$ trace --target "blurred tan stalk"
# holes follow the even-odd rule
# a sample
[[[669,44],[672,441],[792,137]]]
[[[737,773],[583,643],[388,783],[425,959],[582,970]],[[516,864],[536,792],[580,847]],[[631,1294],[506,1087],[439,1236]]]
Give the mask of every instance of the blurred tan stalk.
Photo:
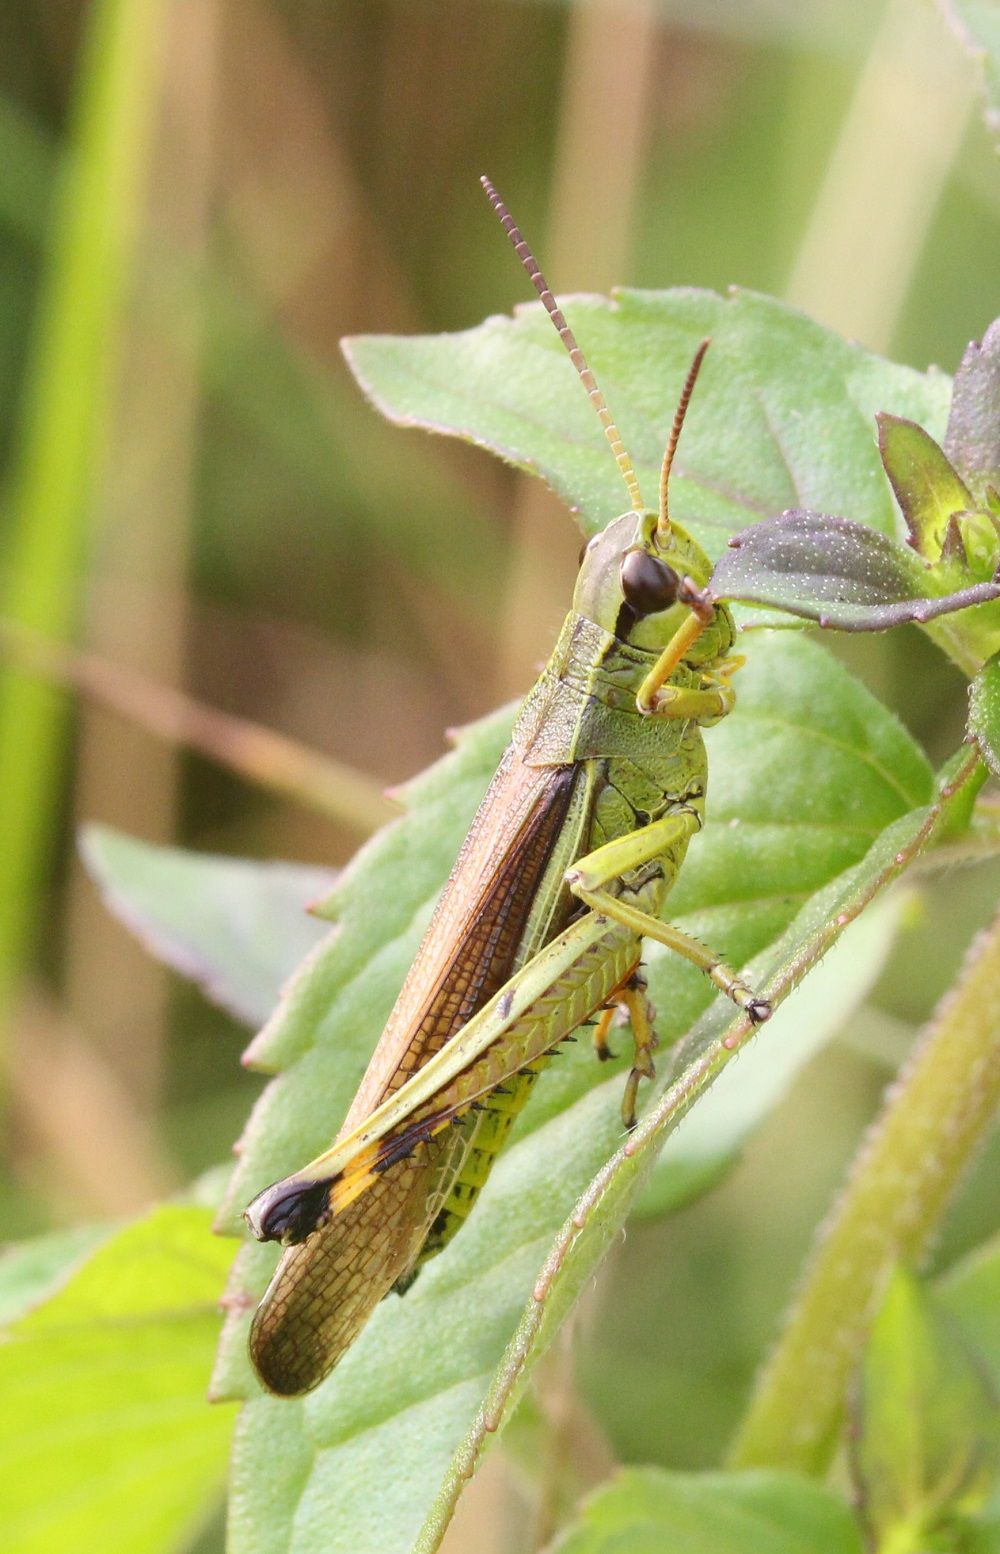
[[[557,296],[578,289],[601,293],[627,281],[651,110],[656,44],[663,24],[661,7],[642,0],[596,0],[568,11],[566,52],[549,226],[544,250],[535,254]],[[525,693],[537,673],[537,661],[545,657],[557,630],[569,605],[580,543],[554,497],[535,478],[520,477],[510,531],[511,563],[501,627],[501,653],[495,677],[498,700]],[[516,189],[505,196],[517,219]],[[541,623],[541,633],[525,632],[525,622]],[[567,362],[567,392],[572,392],[571,369]]]
[[[13,623],[0,620],[0,642],[21,666],[42,679],[74,689],[171,744],[186,746],[219,763],[245,780],[351,825],[364,836],[396,812],[376,782],[342,764],[272,730],[207,706],[184,693],[156,683],[136,671],[48,641]]]
[[[968,84],[971,69],[935,9],[905,0],[890,0],[869,56],[859,76],[784,293],[788,300],[830,327],[879,352],[889,348],[946,181],[977,105]]]

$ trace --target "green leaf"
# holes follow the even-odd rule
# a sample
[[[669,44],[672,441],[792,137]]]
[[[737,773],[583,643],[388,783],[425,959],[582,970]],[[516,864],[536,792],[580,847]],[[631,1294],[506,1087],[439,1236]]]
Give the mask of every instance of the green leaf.
[[[302,1402],[256,1398],[243,1413],[234,1459],[233,1549],[409,1549],[457,1446],[471,1425],[557,1229],[588,1182],[617,1146],[621,1078],[606,1079],[582,1045],[545,1073],[466,1228],[405,1295],[386,1300],[329,1381]],[[932,782],[926,763],[899,725],[816,644],[779,634],[752,641],[737,711],[710,734],[709,824],[693,846],[672,898],[671,917],[739,963],[776,944],[792,919],[804,920],[826,950],[860,908],[852,876],[831,885],[877,843],[889,878],[908,839],[893,827],[902,815],[921,836]],[[338,935],[311,958],[253,1051],[286,1070],[265,1093],[246,1134],[226,1217],[233,1225],[252,1193],[321,1149],[335,1132],[470,817],[495,764],[505,725],[498,719],[463,734],[458,749],[410,788],[410,814],[369,843],[334,888]],[[715,1020],[728,1018],[697,971],[654,949],[649,954],[650,985],[662,1038],[675,1041],[712,1001]],[[273,1265],[274,1248],[252,1245],[241,1253],[229,1292],[235,1311],[245,1313]],[[249,1389],[244,1315],[233,1316],[225,1341],[216,1384],[231,1394]],[[626,1172],[623,1201],[608,1211],[609,1236],[648,1175],[657,1151],[650,1147],[642,1179]],[[732,1107],[711,1147],[732,1150],[743,1131]],[[705,1161],[704,1141],[695,1137],[689,1159],[680,1154],[669,1168],[680,1175]],[[277,1492],[262,1464],[278,1450],[289,1489]],[[588,1279],[604,1245],[604,1220],[587,1246]],[[802,939],[799,934],[770,963],[787,967]],[[377,1524],[364,1485],[380,1482]],[[553,1312],[567,1310],[577,1287],[573,1278]],[[381,1471],[389,1455],[395,1465],[391,1483]]]
[[[612,300],[584,296],[567,301],[565,311],[616,417],[647,502],[655,500],[660,464],[680,389],[697,345],[708,334],[713,340],[689,410],[671,482],[671,509],[715,558],[731,534],[762,517],[793,507],[840,511],[889,535],[899,522],[873,439],[875,411],[886,408],[941,433],[949,400],[949,380],[884,362],[780,303],[751,293],[679,289],[659,292],[619,291]],[[391,420],[464,437],[545,478],[576,512],[588,536],[627,506],[623,485],[591,408],[542,306],[533,303],[462,333],[431,337],[360,336],[345,343],[348,360],[368,396]]]
[[[953,1323],[936,1309],[933,1299],[907,1274],[897,1269],[891,1279],[869,1339],[861,1367],[853,1457],[864,1517],[876,1547],[918,1548],[957,1519],[984,1507],[1000,1468],[1000,1407]]]
[[[911,545],[928,561],[938,561],[951,515],[974,506],[970,493],[942,450],[924,429],[907,419],[880,412],[876,417],[882,461],[909,530]]]
[[[773,519],[764,520],[734,535],[713,570],[710,586],[713,596],[775,607],[825,626],[848,631],[880,631],[907,621],[927,622],[937,617],[1000,598],[1000,582],[979,583],[945,595],[937,589],[938,574],[896,539],[848,519],[802,510],[790,510]],[[995,630],[1000,633],[1000,609]]]
[[[44,1297],[94,1247],[113,1233],[113,1227],[80,1226],[53,1232],[22,1243],[5,1246],[0,1253],[0,1326],[7,1326]]]
[[[288,863],[259,863],[248,860],[197,854],[141,842],[105,826],[85,827],[81,837],[81,853],[109,908],[166,964],[198,983],[208,996],[255,1029],[270,1015],[289,976],[328,930],[306,913],[310,902],[329,893],[335,878],[334,871]]]
[[[986,663],[974,678],[970,687],[970,704],[969,731],[993,776],[1000,778],[1000,652]]]
[[[586,1501],[578,1524],[557,1541],[552,1554],[752,1554],[862,1554],[861,1536],[846,1506],[832,1492],[809,1480],[775,1472],[680,1474],[652,1468],[627,1469]]]
[[[934,371],[924,375],[880,360],[772,299],[736,290],[723,298],[706,290],[682,289],[659,292],[618,291],[613,299],[578,296],[565,305],[569,319],[612,408],[648,502],[657,492],[659,467],[682,383],[698,343],[708,334],[713,342],[691,403],[672,476],[671,509],[715,559],[723,554],[727,540],[747,525],[790,509],[848,513],[851,520],[890,537],[898,534],[899,516],[872,436],[875,412],[886,410],[941,436],[949,404],[948,380]],[[542,306],[533,303],[463,333],[430,337],[361,336],[344,342],[348,361],[374,404],[392,420],[467,438],[541,477],[569,503],[586,535],[597,531],[627,504],[623,486],[597,420]],[[984,609],[930,626],[930,634],[970,677],[1000,645],[1000,625]],[[962,579],[916,578],[907,558],[903,598],[937,600],[918,607],[927,619],[994,593],[942,604],[939,597],[961,588]],[[917,616],[903,610],[877,622],[870,630]]]
[[[1000,318],[991,324],[980,343],[973,342],[967,347],[955,377],[953,397],[944,444],[946,455],[963,476],[979,502],[986,502],[988,488],[1000,486]],[[994,58],[1000,57],[1000,26],[997,26],[997,53]]]
[[[166,1206],[107,1239],[48,1301],[12,1324],[0,1349],[0,1480],[4,1487],[4,1550],[12,1554],[79,1554],[79,1550],[113,1547],[116,1554],[166,1554],[190,1535],[221,1490],[232,1421],[230,1410],[209,1406],[205,1393],[218,1326],[217,1305],[229,1251],[212,1237],[208,1212],[196,1206]]]

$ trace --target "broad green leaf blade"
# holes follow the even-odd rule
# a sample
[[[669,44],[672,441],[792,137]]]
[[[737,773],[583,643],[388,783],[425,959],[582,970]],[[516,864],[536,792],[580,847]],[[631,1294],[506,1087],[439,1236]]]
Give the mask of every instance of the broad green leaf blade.
[[[970,704],[969,731],[986,763],[994,777],[1000,778],[1000,652],[987,662],[974,678],[970,687]]]
[[[751,526],[732,537],[713,570],[710,586],[715,597],[774,607],[832,628],[848,631],[880,631],[908,621],[926,622],[942,615],[1000,599],[1000,582],[978,583],[949,594],[938,591],[935,571],[920,561],[915,552],[893,538],[852,520],[795,508]]]
[[[1000,1470],[1000,1405],[950,1321],[936,1310],[932,1299],[909,1275],[898,1269],[891,1279],[868,1340],[861,1368],[852,1456],[865,1521],[875,1546],[884,1547],[907,1531],[916,1548],[959,1516],[982,1510]]]
[[[880,412],[876,417],[882,461],[909,530],[911,543],[918,553],[931,562],[939,559],[951,515],[974,506],[972,496],[942,450],[924,429],[907,419]],[[952,418],[955,412],[953,395]]]
[[[0,1392],[5,1400],[0,1427],[0,1476],[5,1550],[12,1554],[75,1554],[83,1549],[114,1548],[116,1554],[163,1554],[180,1547],[221,1491],[233,1418],[229,1409],[210,1406],[205,1395],[218,1324],[217,1306],[229,1250],[212,1237],[208,1212],[196,1206],[170,1206],[159,1209],[105,1241],[71,1276],[56,1295],[10,1327],[0,1348]]]
[[[1000,488],[1000,318],[989,326],[981,342],[973,342],[967,347],[955,377],[953,397],[944,444],[946,454],[968,483],[979,502],[985,501],[989,487]],[[993,60],[1000,59],[1000,22],[995,22],[997,50]],[[996,6],[992,10],[996,19]]]
[[[81,836],[81,853],[109,908],[141,939],[158,959],[199,984],[207,996],[250,1026],[257,1027],[268,1018],[288,978],[328,930],[307,913],[308,904],[331,891],[334,871],[288,863],[266,863],[193,853],[138,841],[104,826],[87,826]]]
[[[830,1490],[803,1478],[775,1472],[680,1474],[653,1468],[628,1468],[586,1500],[578,1524],[557,1540],[552,1554],[688,1554],[824,1554],[862,1554],[861,1534],[847,1507]]]
[[[792,506],[841,511],[889,535],[898,531],[899,519],[877,454],[873,416],[881,408],[908,417],[940,436],[948,412],[949,380],[892,365],[841,339],[787,306],[753,293],[678,289],[658,292],[620,291],[612,298],[576,297],[564,309],[616,417],[647,502],[655,502],[660,464],[681,386],[697,345],[706,336],[713,338],[686,421],[672,480],[671,509],[715,558],[731,534],[758,519]],[[468,438],[541,477],[571,505],[588,535],[628,507],[623,485],[591,406],[541,305],[532,304],[462,333],[432,337],[359,337],[345,343],[349,363],[370,398],[391,420]]]
[[[620,1140],[621,1077],[607,1079],[581,1044],[543,1076],[468,1225],[403,1298],[387,1298],[329,1381],[304,1401],[253,1400],[242,1418],[235,1455],[233,1550],[410,1549],[456,1447],[469,1428],[556,1232],[580,1193]],[[929,767],[899,725],[816,644],[779,634],[752,641],[738,711],[710,734],[709,823],[693,847],[674,895],[672,917],[740,963],[775,942],[806,902],[865,855],[887,827],[930,798]],[[365,849],[338,884],[339,934],[297,978],[267,1037],[267,1056],[291,1064],[266,1094],[247,1132],[229,1208],[233,1221],[254,1191],[317,1152],[332,1137],[497,752],[499,727],[473,733],[410,793],[411,813]],[[217,1376],[219,1390],[232,1393],[251,1386],[244,1350],[248,1309],[273,1264],[274,1248],[253,1246],[242,1252],[229,1292],[234,1311]],[[669,956],[650,954],[650,982],[662,1038],[676,1041],[711,1000],[703,978]],[[287,1497],[260,1468],[276,1436],[282,1457],[298,1464]],[[738,1117],[720,1128],[713,1147],[731,1151],[741,1134]],[[835,939],[838,897],[821,902],[819,922]],[[380,1479],[378,1525],[365,1485]],[[381,1465],[391,1457],[394,1480],[386,1485]],[[450,777],[457,777],[458,799],[448,797]]]
[[[113,1233],[113,1227],[80,1226],[57,1231],[24,1242],[5,1246],[0,1253],[0,1327],[8,1326],[45,1296],[97,1245]]]

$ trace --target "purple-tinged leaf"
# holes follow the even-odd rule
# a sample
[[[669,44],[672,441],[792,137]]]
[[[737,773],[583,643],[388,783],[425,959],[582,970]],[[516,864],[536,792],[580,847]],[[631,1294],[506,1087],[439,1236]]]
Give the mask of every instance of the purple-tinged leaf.
[[[880,631],[907,621],[923,622],[974,605],[1000,598],[1000,581],[985,582],[947,594],[936,594],[931,586],[934,574],[909,548],[887,536],[851,520],[805,510],[791,510],[735,534],[714,569],[709,587],[715,597],[777,608],[827,627],[851,631]]]
[[[951,515],[975,506],[966,486],[934,439],[914,421],[879,411],[876,417],[881,458],[909,531],[911,546],[929,562],[939,560]]]
[[[978,502],[984,500],[987,486],[1000,486],[1000,318],[989,326],[980,343],[973,342],[968,346],[955,376],[952,402],[943,446],[946,454],[973,492]]]
[[[970,687],[970,704],[969,731],[986,763],[994,777],[1000,778],[1000,653],[989,661],[974,678]]]

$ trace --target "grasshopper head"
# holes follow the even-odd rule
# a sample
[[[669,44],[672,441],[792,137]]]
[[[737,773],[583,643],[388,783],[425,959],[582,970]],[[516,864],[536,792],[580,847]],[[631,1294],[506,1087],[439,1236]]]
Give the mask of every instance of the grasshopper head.
[[[623,641],[651,652],[660,652],[674,636],[690,611],[690,597],[706,586],[712,567],[701,546],[673,520],[664,540],[659,532],[657,513],[647,510],[620,516],[589,542],[584,553],[574,595],[574,609]],[[735,635],[729,611],[721,604],[713,608],[712,619],[687,656],[689,662],[700,663],[726,654]]]

